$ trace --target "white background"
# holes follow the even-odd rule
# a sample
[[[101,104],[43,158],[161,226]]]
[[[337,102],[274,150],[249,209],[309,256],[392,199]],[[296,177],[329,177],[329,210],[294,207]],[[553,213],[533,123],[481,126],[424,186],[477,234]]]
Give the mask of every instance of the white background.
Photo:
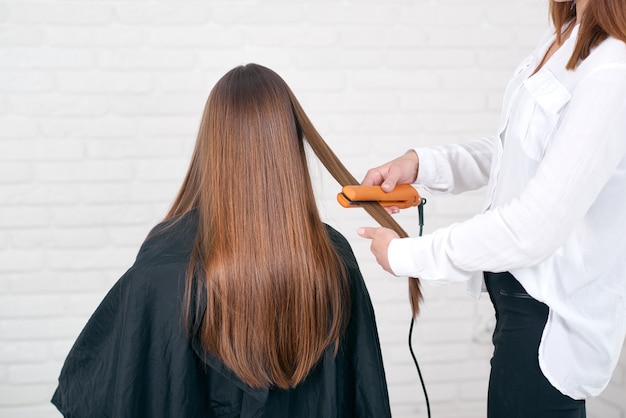
[[[203,106],[210,89],[227,70],[252,61],[270,67],[284,77],[323,136],[357,178],[362,178],[368,168],[384,162],[412,147],[462,141],[495,132],[504,87],[518,61],[528,54],[548,26],[547,0],[91,0],[0,0],[0,418],[59,417],[49,402],[61,367],[71,344],[107,290],[131,264],[147,231],[164,216],[186,170]],[[426,381],[434,418],[484,418],[493,311],[487,296],[477,302],[466,295],[464,286],[434,287],[425,285],[425,305],[415,328],[414,345]],[[311,157],[320,207],[325,220],[347,236],[358,258],[376,310],[394,417],[426,417],[424,400],[406,342],[410,317],[405,279],[388,276],[375,263],[366,243],[355,234],[357,226],[375,224],[359,209],[340,209],[334,199],[339,188]],[[480,190],[460,197],[427,196],[425,232],[471,216],[480,206],[482,194]],[[612,382],[601,397],[588,403],[589,418],[626,418],[626,359],[624,355]],[[416,210],[396,217],[412,235],[418,234]]]

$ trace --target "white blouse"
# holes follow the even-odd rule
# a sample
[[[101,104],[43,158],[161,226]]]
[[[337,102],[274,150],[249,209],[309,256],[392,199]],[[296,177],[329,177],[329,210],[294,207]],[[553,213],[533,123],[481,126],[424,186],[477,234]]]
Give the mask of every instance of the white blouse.
[[[478,297],[482,289],[482,271],[510,271],[533,297],[549,306],[550,311],[539,349],[539,362],[545,377],[561,392],[577,400],[597,395],[605,388],[618,361],[626,333],[626,44],[613,38],[605,39],[573,72],[564,68],[574,48],[578,31],[576,27],[570,37],[537,73],[533,74],[555,37],[553,31],[546,36],[535,51],[517,68],[506,90],[498,135],[461,144],[416,149],[420,160],[418,184],[433,193],[458,193],[487,185],[487,195],[483,213],[421,237],[392,240],[388,250],[390,265],[396,275],[417,277],[434,284],[467,281],[470,293]]]

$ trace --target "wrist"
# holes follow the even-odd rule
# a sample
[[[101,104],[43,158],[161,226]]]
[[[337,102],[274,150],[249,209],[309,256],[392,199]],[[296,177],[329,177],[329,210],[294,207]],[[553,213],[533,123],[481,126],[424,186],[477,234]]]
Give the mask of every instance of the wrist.
[[[405,156],[406,156],[416,161],[416,162],[419,160],[418,155],[415,149],[410,149],[405,152]]]
[[[414,149],[410,149],[406,151],[405,156],[407,158],[413,162],[414,162],[415,166],[415,171],[412,178],[411,183],[415,183],[417,179],[419,171],[419,156],[416,150]]]

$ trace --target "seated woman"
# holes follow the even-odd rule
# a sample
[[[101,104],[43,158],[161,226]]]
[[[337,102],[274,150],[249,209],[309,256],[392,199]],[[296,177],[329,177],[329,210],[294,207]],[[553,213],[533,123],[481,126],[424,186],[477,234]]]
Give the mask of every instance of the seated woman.
[[[313,127],[285,82],[274,71],[252,63],[229,71],[216,85],[208,97],[188,173],[167,217],[146,238],[134,264],[112,288],[80,334],[66,360],[52,401],[65,417],[294,417],[390,417],[389,401],[374,314],[358,265],[345,238],[320,220],[307,167],[304,138],[336,177],[345,183],[357,183],[344,169]]]

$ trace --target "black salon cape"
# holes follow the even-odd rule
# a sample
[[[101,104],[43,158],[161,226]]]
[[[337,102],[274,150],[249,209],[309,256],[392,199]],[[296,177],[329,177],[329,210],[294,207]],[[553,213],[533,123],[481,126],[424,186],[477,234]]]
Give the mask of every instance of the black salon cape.
[[[52,401],[65,417],[78,418],[112,417],[149,418],[241,417],[296,418],[300,417],[331,418],[363,417],[382,418],[390,417],[388,395],[374,314],[369,296],[350,246],[343,236],[328,226],[328,234],[349,270],[352,309],[349,324],[336,358],[331,347],[303,382],[291,390],[253,389],[247,386],[218,360],[204,351],[195,337],[190,337],[183,323],[183,297],[190,250],[197,225],[196,212],[192,212],[164,231],[162,224],[154,229],[163,231],[152,235],[143,245],[134,264],[111,289],[83,329],[65,361]]]

